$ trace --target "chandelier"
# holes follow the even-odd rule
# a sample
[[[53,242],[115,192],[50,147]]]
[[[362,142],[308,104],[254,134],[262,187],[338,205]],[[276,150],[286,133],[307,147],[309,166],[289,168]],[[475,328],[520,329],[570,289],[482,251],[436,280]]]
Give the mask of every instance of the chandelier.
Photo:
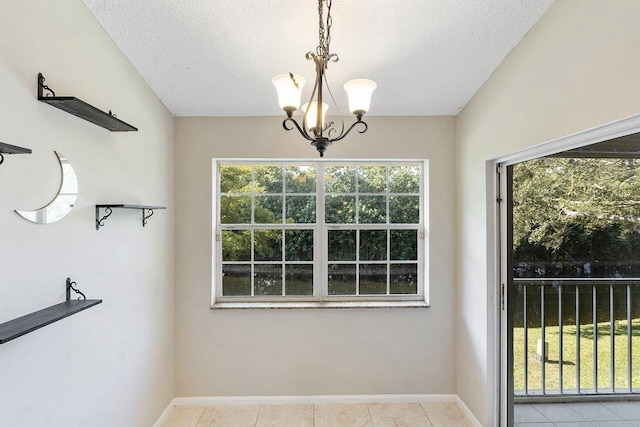
[[[284,129],[288,131],[296,128],[304,138],[312,144],[323,158],[325,150],[333,143],[340,140],[347,136],[353,128],[360,124],[359,134],[367,131],[368,127],[361,117],[369,110],[371,95],[377,86],[375,82],[365,79],[355,79],[345,83],[344,88],[347,93],[350,111],[355,115],[356,121],[349,127],[345,129],[344,120],[340,117],[341,124],[339,128],[332,122],[325,122],[325,118],[329,105],[324,102],[327,93],[340,116],[340,112],[329,86],[325,74],[329,62],[338,62],[338,55],[330,52],[332,18],[331,17],[331,0],[318,0],[319,30],[319,43],[315,52],[309,51],[306,55],[306,60],[314,60],[316,71],[315,83],[308,103],[302,105],[303,117],[301,126],[293,117],[293,113],[300,107],[301,93],[302,89],[306,83],[306,79],[299,75],[291,73],[276,75],[272,81],[277,90],[280,108],[284,110],[287,116],[283,122]],[[324,5],[326,5],[326,26],[324,16]]]

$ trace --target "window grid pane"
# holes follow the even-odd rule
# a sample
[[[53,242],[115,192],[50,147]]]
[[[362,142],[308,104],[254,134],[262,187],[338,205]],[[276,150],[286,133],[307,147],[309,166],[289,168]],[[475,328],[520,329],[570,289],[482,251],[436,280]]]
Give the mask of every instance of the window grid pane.
[[[220,209],[218,226],[222,235],[222,254],[221,258],[222,288],[220,294],[225,297],[234,295],[247,300],[247,282],[249,278],[252,297],[320,296],[320,283],[314,283],[315,266],[324,258],[327,275],[316,276],[321,282],[326,280],[326,295],[356,298],[376,296],[419,296],[418,272],[421,262],[417,259],[422,216],[421,208],[422,168],[417,162],[367,163],[323,163],[309,164],[290,162],[263,164],[256,162],[252,165],[246,163],[230,164],[220,163],[218,203]],[[248,231],[251,236],[250,262],[241,247],[232,247],[233,238],[240,242]],[[321,245],[323,257],[316,260],[313,254],[315,245]],[[250,222],[247,218],[247,200],[250,200]],[[350,250],[349,235],[356,238]],[[316,236],[323,237],[317,243]],[[316,218],[323,220],[317,225]]]

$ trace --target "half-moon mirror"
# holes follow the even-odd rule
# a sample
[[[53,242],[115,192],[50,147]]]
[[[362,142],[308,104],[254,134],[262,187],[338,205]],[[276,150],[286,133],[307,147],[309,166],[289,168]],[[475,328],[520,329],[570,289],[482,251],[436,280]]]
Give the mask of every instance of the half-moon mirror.
[[[78,181],[74,170],[69,162],[61,153],[55,152],[60,163],[62,176],[61,185],[57,195],[49,204],[39,209],[30,211],[20,210],[15,211],[24,218],[32,222],[40,224],[49,224],[57,222],[66,216],[71,210],[75,204],[78,193]]]

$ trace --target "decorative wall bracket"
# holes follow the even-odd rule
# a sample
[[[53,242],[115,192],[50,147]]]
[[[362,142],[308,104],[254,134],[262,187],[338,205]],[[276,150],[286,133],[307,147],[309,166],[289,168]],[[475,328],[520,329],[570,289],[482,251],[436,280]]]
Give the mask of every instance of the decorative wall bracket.
[[[66,301],[12,320],[4,323],[0,324],[0,344],[2,344],[43,327],[57,321],[70,316],[98,304],[102,303],[102,300],[87,300],[84,294],[73,286],[77,284],[67,277],[66,282]],[[71,290],[82,296],[76,300],[71,300]]]
[[[37,96],[39,101],[46,103],[111,131],[137,131],[138,129],[131,125],[117,118],[117,116],[110,111],[107,113],[75,97],[69,96],[60,97],[56,95],[52,89],[44,83],[46,78],[39,72],[37,86]],[[49,92],[44,95],[44,91]]]
[[[4,158],[3,154],[28,154],[32,153],[32,149],[25,148],[4,143],[0,143],[0,164],[4,163]]]
[[[153,209],[144,209],[143,207],[142,212],[142,225],[143,227],[146,225],[148,220],[154,213]],[[147,216],[145,213],[147,210],[149,213]]]
[[[154,210],[166,209],[166,207],[162,206],[139,205],[123,204],[103,204],[99,205],[96,205],[96,230],[100,230],[100,227],[104,226],[104,221],[113,213],[112,208],[127,209],[137,209],[141,210],[142,218],[142,226],[144,227],[147,223],[149,218],[154,214]],[[103,208],[105,215],[100,218],[100,209]]]
[[[66,301],[70,301],[70,296],[71,296],[70,292],[72,289],[75,293],[80,295],[81,296],[76,299],[81,300],[86,300],[86,298],[85,294],[78,289],[73,286],[78,284],[74,281],[72,282],[70,278],[66,278]]]
[[[102,218],[98,219],[100,215],[99,209],[104,206],[102,206],[98,205],[96,205],[96,230],[99,230],[100,226],[104,226],[104,220],[105,220],[112,214],[112,210],[110,206],[105,206],[104,205],[105,210],[105,214]]]

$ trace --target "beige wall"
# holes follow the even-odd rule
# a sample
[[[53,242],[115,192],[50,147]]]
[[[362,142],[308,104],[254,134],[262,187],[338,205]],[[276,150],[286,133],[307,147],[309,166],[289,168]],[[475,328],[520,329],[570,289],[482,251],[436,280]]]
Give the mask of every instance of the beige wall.
[[[457,140],[457,218],[458,236],[457,259],[461,260],[457,267],[458,296],[457,353],[457,392],[481,420],[486,420],[492,391],[488,390],[488,367],[493,361],[488,359],[487,291],[487,214],[486,161],[569,134],[583,130],[640,112],[640,26],[636,20],[640,15],[640,3],[636,0],[558,0],[509,56],[458,117],[456,126]]]
[[[389,159],[414,158],[430,160],[430,309],[211,310],[212,228],[212,158],[316,158],[318,153],[297,135],[283,131],[280,117],[242,118],[176,118],[176,396],[368,394],[391,393],[455,393],[455,297],[454,280],[455,226],[454,117],[404,118],[370,117],[370,133],[352,135],[329,149],[326,158],[376,158]]]
[[[0,168],[0,323],[65,300],[65,279],[70,276],[88,297],[104,299],[100,305],[9,342],[0,346],[0,426],[136,427],[152,425],[174,395],[173,178],[173,118],[99,26],[80,0],[0,0],[0,142],[32,148],[34,154],[8,156]],[[74,95],[104,110],[112,109],[119,117],[141,129],[135,133],[113,133],[36,100],[36,73],[44,73],[47,83],[59,95]],[[18,216],[13,209],[36,209],[51,201],[60,184],[60,169],[53,150],[63,152],[74,168],[79,180],[79,197],[71,213],[57,224],[35,225]],[[94,206],[98,203],[125,203],[167,204],[169,210],[157,212],[143,229],[138,211],[115,211],[99,232],[95,230]]]

